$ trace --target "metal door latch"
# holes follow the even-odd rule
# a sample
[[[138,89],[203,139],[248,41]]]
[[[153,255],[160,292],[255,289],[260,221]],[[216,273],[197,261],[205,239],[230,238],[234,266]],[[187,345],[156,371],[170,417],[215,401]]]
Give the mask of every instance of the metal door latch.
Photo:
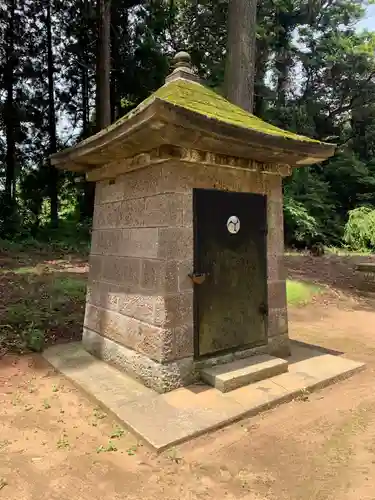
[[[259,307],[259,313],[263,316],[267,316],[268,314],[268,309],[266,305],[267,304],[262,303]]]
[[[193,283],[199,285],[203,283],[209,275],[209,273],[189,273],[188,275],[190,279],[191,279]]]

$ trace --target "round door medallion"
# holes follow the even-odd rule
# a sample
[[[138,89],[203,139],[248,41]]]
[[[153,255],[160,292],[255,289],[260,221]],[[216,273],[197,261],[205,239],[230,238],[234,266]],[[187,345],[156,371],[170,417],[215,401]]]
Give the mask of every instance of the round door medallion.
[[[236,234],[239,232],[240,228],[240,221],[238,217],[236,216],[230,216],[227,222],[227,228],[230,234]]]

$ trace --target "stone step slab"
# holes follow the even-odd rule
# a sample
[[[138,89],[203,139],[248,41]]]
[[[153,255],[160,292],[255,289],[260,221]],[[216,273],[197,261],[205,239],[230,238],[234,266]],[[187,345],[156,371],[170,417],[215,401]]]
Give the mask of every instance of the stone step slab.
[[[288,371],[288,361],[268,355],[253,356],[230,363],[202,369],[201,374],[203,381],[224,393],[232,391],[241,387],[279,375]]]

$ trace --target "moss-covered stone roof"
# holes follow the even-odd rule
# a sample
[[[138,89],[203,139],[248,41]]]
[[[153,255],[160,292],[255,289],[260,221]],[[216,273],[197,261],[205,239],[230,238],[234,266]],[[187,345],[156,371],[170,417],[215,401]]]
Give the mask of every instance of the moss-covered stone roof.
[[[114,129],[145,108],[152,103],[155,99],[159,99],[174,105],[222,122],[262,133],[268,135],[312,143],[319,143],[319,141],[281,129],[271,124],[264,121],[241,108],[233,104],[209,88],[199,83],[181,78],[177,79],[165,84],[131,111],[112,124],[95,135],[94,137],[99,137]],[[79,143],[82,145],[91,141],[91,137]]]
[[[294,140],[312,142],[320,142],[313,139],[283,130],[264,121],[241,108],[233,104],[209,88],[195,82],[182,79],[179,79],[166,84],[155,92],[153,96],[175,105],[217,120],[233,125],[257,131],[268,135],[279,136]]]
[[[106,149],[109,143],[117,139],[117,131],[123,135],[123,125],[125,129],[128,121],[130,126],[137,122],[136,117],[146,110],[156,102],[163,102],[176,109],[178,117],[185,119],[183,115],[178,113],[178,109],[187,111],[214,121],[218,124],[226,124],[241,128],[249,131],[249,143],[258,144],[258,139],[256,134],[260,134],[271,139],[285,139],[290,141],[290,147],[294,143],[299,148],[303,147],[304,152],[300,151],[298,155],[305,155],[306,165],[330,157],[334,152],[335,146],[327,144],[281,129],[262,120],[230,102],[209,88],[196,81],[190,80],[184,76],[172,79],[145,100],[134,109],[111,125],[73,147],[64,150],[53,155],[52,160],[55,164],[63,164],[68,159],[77,170],[83,170],[86,163],[84,159],[85,154],[89,159],[88,164],[93,165],[94,156],[102,161],[107,159],[109,153]],[[301,158],[295,159],[288,156],[288,162],[302,163]],[[223,135],[227,133],[233,138],[235,133],[224,130]],[[79,157],[79,161],[74,163],[71,155]],[[206,133],[210,135],[210,127],[208,121]],[[279,144],[276,148],[281,153],[282,148]],[[276,157],[271,155],[271,159],[266,161],[272,161]],[[310,152],[311,147],[316,148]],[[157,136],[154,143],[158,142]],[[216,136],[215,140],[219,140]]]

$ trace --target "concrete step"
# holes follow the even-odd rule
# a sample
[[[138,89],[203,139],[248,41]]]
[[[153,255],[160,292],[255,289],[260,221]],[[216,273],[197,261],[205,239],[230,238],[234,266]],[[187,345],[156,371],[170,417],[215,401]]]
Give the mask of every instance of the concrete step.
[[[228,392],[253,383],[284,373],[288,371],[288,363],[286,360],[266,355],[253,356],[226,364],[205,368],[201,372],[201,378],[208,384],[223,392]]]

